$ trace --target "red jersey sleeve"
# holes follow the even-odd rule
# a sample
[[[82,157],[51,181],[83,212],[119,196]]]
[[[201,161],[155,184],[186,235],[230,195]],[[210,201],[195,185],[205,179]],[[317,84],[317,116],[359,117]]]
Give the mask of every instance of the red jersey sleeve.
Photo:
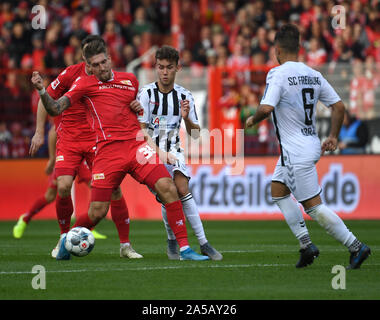
[[[51,83],[50,84],[47,89],[48,94],[54,99],[56,100],[66,93],[67,92],[71,86],[72,80],[72,76],[70,71],[70,67],[68,67],[58,75],[58,77]]]
[[[88,91],[88,83],[86,86],[86,82],[84,78],[80,77],[78,77],[74,82],[71,87],[64,95],[70,99],[71,105],[72,105],[83,97]]]
[[[132,73],[132,78],[131,80],[136,89],[135,92],[135,99],[137,98],[137,94],[139,90],[139,83],[135,75],[133,74]]]

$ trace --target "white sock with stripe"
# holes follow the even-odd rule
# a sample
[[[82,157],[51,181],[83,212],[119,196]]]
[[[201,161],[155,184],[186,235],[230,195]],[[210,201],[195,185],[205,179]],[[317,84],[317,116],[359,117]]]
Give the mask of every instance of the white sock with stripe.
[[[277,205],[280,209],[283,214],[286,221],[291,230],[300,243],[300,247],[303,248],[307,247],[311,242],[307,228],[303,217],[302,212],[297,203],[289,195],[284,197],[278,198],[273,198],[273,200]]]
[[[353,244],[356,238],[350,230],[346,226],[341,218],[333,211],[323,204],[318,205],[313,207],[305,211],[309,214],[309,215],[321,225],[327,232],[329,234],[333,237],[338,241],[348,248]]]
[[[200,245],[204,245],[207,241],[204,230],[202,222],[200,218],[197,206],[195,201],[191,193],[188,193],[188,194],[181,198],[180,199],[182,203],[184,213],[194,232],[197,238]]]

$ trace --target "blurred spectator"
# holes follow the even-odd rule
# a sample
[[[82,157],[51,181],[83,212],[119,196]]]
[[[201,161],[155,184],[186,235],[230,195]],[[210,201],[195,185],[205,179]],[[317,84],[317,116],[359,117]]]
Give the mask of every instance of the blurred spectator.
[[[227,66],[229,67],[236,68],[236,69],[248,67],[250,65],[249,56],[245,55],[243,51],[243,46],[238,42],[236,42],[233,47],[232,54],[228,57],[227,62]]]
[[[9,145],[10,147],[10,156],[13,158],[19,158],[26,157],[28,154],[30,139],[30,138],[23,135],[22,130],[22,126],[19,122],[16,122],[12,123],[11,128],[12,139]]]
[[[206,25],[201,28],[199,41],[195,44],[193,50],[193,54],[194,60],[203,64],[203,65],[207,65],[208,64],[207,57],[207,51],[212,48],[211,35],[211,28],[207,25]]]
[[[13,25],[12,30],[11,42],[8,50],[10,59],[14,61],[14,66],[18,68],[19,68],[21,64],[21,60],[24,54],[28,52],[30,49],[30,45],[29,40],[25,32],[23,24],[20,22],[18,22]]]
[[[44,60],[45,54],[46,56],[46,51],[44,47],[44,43],[43,41],[44,37],[44,33],[42,32],[37,32],[33,34],[32,39],[32,44],[33,48],[32,55],[32,59],[33,69],[36,70],[43,70],[45,66]]]
[[[9,22],[12,22],[14,17],[14,14],[12,10],[11,1],[3,1],[0,5],[0,27],[3,27],[3,25]]]
[[[254,39],[253,38],[251,50],[252,48],[252,54],[254,54],[257,52],[261,52],[265,54],[265,57],[266,61],[269,57],[269,54],[270,44],[267,37],[267,31],[264,27],[260,27],[257,31],[256,37]]]
[[[376,88],[379,84],[379,79],[373,71],[375,71],[371,63],[371,58],[369,58],[366,67],[365,74],[363,71],[363,64],[360,60],[356,60],[353,66],[353,77],[350,83],[350,111],[361,119],[369,119],[374,117],[375,91]]]
[[[255,126],[248,129],[244,129],[244,137],[245,141],[244,148],[244,155],[261,155],[267,153],[268,141],[268,119],[259,124]],[[254,115],[259,105],[259,100],[257,94],[256,94],[250,90],[249,86],[243,86],[241,89],[240,116],[241,126],[243,128],[245,127],[245,123],[248,118],[249,117]]]
[[[313,68],[317,68],[321,66],[327,62],[327,54],[325,49],[321,47],[319,40],[316,38],[311,38],[310,42],[310,46],[309,50],[306,55],[306,62],[309,66]]]
[[[338,146],[341,154],[361,154],[366,153],[366,148],[368,141],[368,128],[365,122],[356,118],[355,116],[350,114],[348,110],[346,110],[342,127],[339,136],[339,142]]]
[[[146,11],[144,7],[140,6],[136,10],[134,14],[134,19],[132,23],[130,24],[129,29],[132,36],[137,35],[141,35],[144,33],[150,33],[154,30],[154,26],[146,17]]]
[[[6,44],[3,38],[0,38],[0,69],[4,69],[8,68],[9,60],[9,55]]]
[[[122,65],[124,66],[128,66],[128,64],[138,57],[134,46],[130,45],[131,44],[127,44],[125,45],[124,45],[122,53]]]
[[[55,21],[50,28],[47,29],[45,40],[46,55],[44,61],[46,68],[65,68],[64,59],[64,48],[60,44],[60,39],[61,25],[59,21]]]
[[[10,155],[10,147],[9,145],[12,139],[12,136],[10,132],[8,131],[7,127],[6,122],[2,121],[1,123],[0,121],[0,158],[8,158]]]
[[[102,36],[105,41],[107,44],[112,63],[117,68],[122,66],[122,49],[124,45],[124,40],[120,33],[116,31],[118,27],[119,26],[112,21],[108,21],[105,26],[105,28],[104,32]]]

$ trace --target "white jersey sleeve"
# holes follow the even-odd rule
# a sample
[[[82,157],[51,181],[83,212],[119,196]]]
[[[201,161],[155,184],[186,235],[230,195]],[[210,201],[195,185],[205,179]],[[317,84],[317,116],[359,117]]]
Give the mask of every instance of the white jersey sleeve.
[[[189,114],[189,118],[191,122],[197,125],[199,125],[198,117],[197,116],[195,104],[194,99],[191,93],[189,92],[188,91],[187,99],[189,100],[190,108]]]
[[[264,105],[269,105],[275,107],[277,106],[280,101],[284,89],[283,87],[281,79],[281,75],[278,74],[278,71],[276,74],[276,68],[272,69],[271,69],[267,75],[266,82],[266,87],[261,101],[260,104]]]
[[[341,100],[341,99],[334,89],[322,75],[320,75],[321,79],[321,87],[320,91],[319,100],[327,107],[331,106],[331,105],[336,103]]]
[[[144,87],[140,89],[137,95],[136,100],[139,101],[143,109],[143,111],[138,114],[138,120],[140,123],[144,123],[148,124],[150,120],[149,96],[146,88]]]

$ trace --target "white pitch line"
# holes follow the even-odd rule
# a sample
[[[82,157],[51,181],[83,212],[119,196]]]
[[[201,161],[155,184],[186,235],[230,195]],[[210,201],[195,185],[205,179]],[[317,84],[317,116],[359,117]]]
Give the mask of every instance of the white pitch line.
[[[245,264],[241,265],[195,265],[190,266],[186,265],[171,266],[153,267],[149,267],[123,268],[103,269],[105,268],[89,269],[65,270],[46,270],[47,273],[65,273],[86,272],[94,272],[117,271],[144,271],[157,270],[180,269],[187,268],[191,269],[196,268],[238,268],[261,267],[274,267],[287,266],[291,266],[291,264]],[[15,274],[32,274],[32,271],[1,271],[0,275]]]
[[[98,272],[121,271],[121,272],[128,271],[146,271],[178,269],[182,269],[187,268],[187,269],[214,268],[240,268],[263,267],[263,268],[270,267],[294,267],[294,264],[243,264],[239,265],[187,265],[169,266],[155,267],[149,266],[145,267],[125,268],[116,268],[108,269],[100,268],[94,269],[60,270],[46,270],[47,273],[66,273],[89,272]],[[1,271],[0,275],[23,274],[32,274],[32,271]],[[380,264],[373,264],[367,263],[366,266],[379,266]],[[329,264],[319,264],[319,266],[332,266]]]

